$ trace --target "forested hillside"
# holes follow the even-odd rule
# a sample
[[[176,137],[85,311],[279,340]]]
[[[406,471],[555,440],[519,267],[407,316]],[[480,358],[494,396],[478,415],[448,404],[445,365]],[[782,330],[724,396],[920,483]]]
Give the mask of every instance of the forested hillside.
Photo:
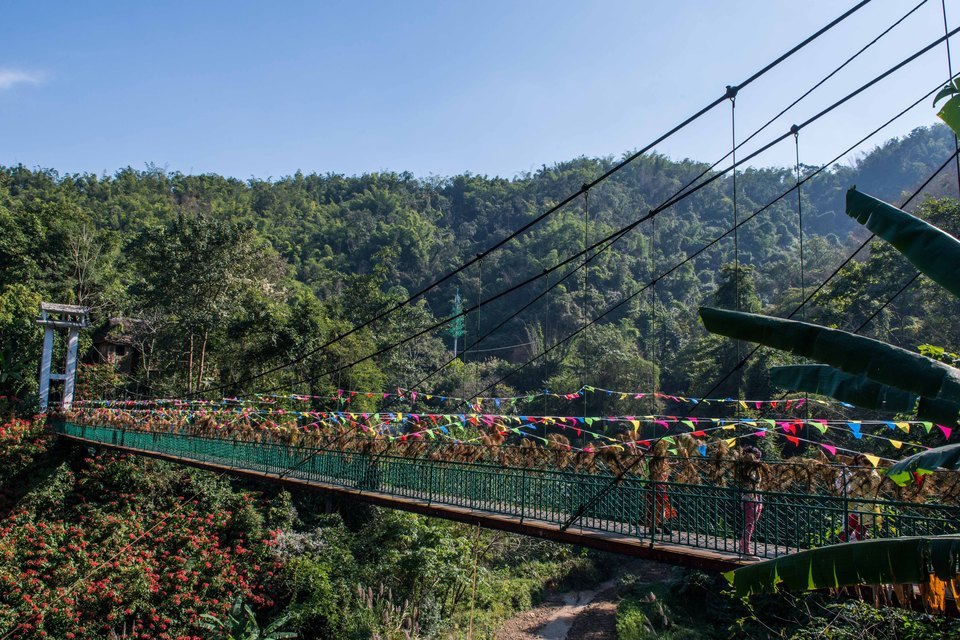
[[[331,338],[352,330],[506,236],[611,167],[616,160],[580,158],[511,179],[467,175],[425,180],[407,174],[301,175],[266,181],[124,169],[111,176],[73,175],[22,167],[0,168],[0,603],[0,632],[22,637],[127,638],[259,637],[253,628],[274,623],[305,638],[391,638],[491,636],[503,618],[535,604],[549,587],[586,588],[608,578],[620,558],[294,491],[56,441],[42,421],[8,417],[34,412],[41,335],[34,321],[41,300],[87,305],[98,328],[117,316],[138,359],[128,375],[106,364],[80,367],[80,399],[242,395],[274,391],[336,396],[337,389],[367,391],[353,402],[354,410],[404,409],[398,398],[379,395],[403,387],[467,397],[502,379],[487,395],[596,387],[698,394],[710,389],[738,359],[734,345],[702,331],[695,309],[706,302],[786,315],[866,236],[842,211],[849,185],[893,201],[917,188],[955,148],[946,127],[934,127],[883,144],[854,163],[827,169],[803,187],[804,281],[802,289],[796,194],[779,200],[747,223],[737,236],[742,278],[736,286],[732,236],[683,263],[732,225],[734,200],[730,176],[721,177],[618,241],[581,271],[559,282],[572,264],[467,316],[456,359],[447,326],[391,349],[386,348],[454,312],[457,291],[465,307],[540,273],[650,211],[707,168],[703,163],[646,155],[609,180],[409,306],[322,349]],[[810,637],[829,624],[843,633],[869,628],[904,629],[918,637],[949,633],[950,623],[923,615],[821,599],[769,598],[752,607],[722,593],[721,579],[691,572],[669,585],[623,576],[618,627],[622,638]],[[885,302],[914,274],[898,253],[877,244],[815,297],[806,317],[849,330],[880,311],[864,330],[909,348],[929,343],[960,352],[959,308],[922,278],[889,305]],[[746,170],[737,177],[736,211],[741,221],[790,188],[797,178],[789,167]],[[955,199],[919,199],[914,210],[955,234],[960,232],[960,207]],[[770,396],[765,370],[775,356],[760,354],[745,371],[741,392],[748,397]],[[583,411],[617,412],[619,399],[591,393]],[[956,196],[955,174],[931,182],[927,195]],[[475,346],[468,346],[558,281],[557,287]],[[564,338],[612,305],[630,299],[572,341]],[[553,399],[537,397],[535,411],[554,410]],[[92,332],[85,332],[81,348],[91,362]],[[737,394],[732,377],[715,394]],[[546,350],[550,353],[508,376],[514,368]],[[233,622],[247,631],[227,634]]]
[[[136,346],[145,356],[129,380],[99,380],[100,394],[178,395],[224,384],[230,394],[280,387],[305,392],[334,388],[369,390],[413,385],[449,358],[452,341],[442,329],[333,376],[320,375],[364,357],[450,314],[457,289],[468,306],[548,268],[660,205],[707,166],[649,154],[591,191],[587,210],[580,198],[412,305],[281,372],[258,379],[253,386],[230,383],[289,360],[360,323],[498,241],[609,168],[615,160],[581,158],[510,179],[470,175],[424,180],[408,174],[302,175],[266,181],[126,169],[111,175],[59,175],[56,171],[7,166],[0,175],[0,395],[31,398],[40,339],[31,321],[40,299],[89,305],[96,325],[112,315],[138,318]],[[723,349],[703,336],[695,317],[696,306],[720,295],[734,257],[731,236],[656,283],[656,313],[652,313],[653,286],[583,333],[589,358],[585,374],[581,338],[568,342],[506,380],[499,390],[574,389],[583,383],[612,388],[651,387],[695,395],[725,363]],[[688,197],[631,233],[461,358],[482,365],[464,370],[460,360],[424,383],[425,390],[469,395],[507,371],[506,362],[521,362],[558,342],[592,318],[660,276],[732,225],[732,184],[728,174]],[[953,149],[947,129],[938,125],[883,144],[853,163],[824,171],[803,187],[806,286],[817,283],[841,261],[859,231],[842,212],[844,192],[849,185],[891,200],[918,185]],[[786,309],[801,299],[797,201],[792,193],[749,222],[738,233],[739,258],[745,266],[744,304]],[[741,220],[781,194],[796,181],[790,168],[749,169],[738,176],[737,208]],[[467,316],[461,350],[561,277],[574,263]],[[842,279],[840,300],[822,298],[821,310],[841,321],[847,305],[867,304],[883,292],[881,284]],[[885,313],[911,317],[912,298]],[[930,188],[952,194],[944,176]],[[750,393],[764,394],[763,381],[756,375]],[[914,322],[912,343],[923,338]]]

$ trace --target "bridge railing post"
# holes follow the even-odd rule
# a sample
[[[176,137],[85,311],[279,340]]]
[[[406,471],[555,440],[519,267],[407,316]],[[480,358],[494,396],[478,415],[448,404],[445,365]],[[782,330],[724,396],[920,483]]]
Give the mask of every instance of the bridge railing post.
[[[648,499],[648,504],[650,512],[648,522],[648,534],[650,538],[651,547],[655,543],[658,518],[658,510],[660,507],[658,504],[658,484],[651,480],[647,485],[649,490]]]
[[[428,494],[427,496],[428,504],[431,504],[433,502],[434,488],[433,480],[434,472],[434,467],[431,462],[428,466],[428,477],[427,490]]]
[[[521,484],[521,508],[520,519],[522,524],[525,517],[525,509],[527,489],[527,472],[526,467],[522,467]]]
[[[841,525],[842,537],[843,541],[849,541],[850,533],[848,526],[849,520],[849,504],[847,486],[848,482],[846,465],[841,473],[841,482],[843,501],[843,512]]]

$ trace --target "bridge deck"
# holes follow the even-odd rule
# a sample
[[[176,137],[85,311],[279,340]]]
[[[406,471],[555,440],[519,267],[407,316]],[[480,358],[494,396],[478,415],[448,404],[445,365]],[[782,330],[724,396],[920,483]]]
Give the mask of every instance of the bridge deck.
[[[614,478],[590,474],[385,456],[200,437],[177,434],[135,431],[67,423],[56,427],[63,436],[80,443],[111,448],[246,477],[312,488],[348,498],[389,507],[553,540],[706,569],[727,570],[747,562],[736,551],[736,539],[743,526],[742,494],[735,488],[663,483],[654,487],[642,478],[628,477],[610,486]],[[764,492],[764,507],[749,551],[758,557],[773,557],[835,542],[851,510],[847,500],[831,496]],[[954,533],[960,529],[960,509],[938,505],[884,502],[881,517],[874,517],[873,536]],[[678,515],[651,532],[651,507],[664,490]],[[562,527],[580,507],[606,488],[610,489],[567,530]]]
[[[725,571],[743,565],[744,561],[738,554],[701,548],[693,548],[680,544],[622,535],[611,531],[585,529],[581,526],[561,531],[558,525],[551,522],[466,507],[447,505],[423,499],[399,497],[388,493],[357,489],[320,481],[284,476],[282,471],[256,471],[126,446],[120,446],[96,440],[67,435],[67,439],[78,443],[107,448],[179,463],[198,468],[253,479],[328,492],[337,496],[395,509],[536,537],[686,566]],[[645,528],[641,527],[640,532],[645,534]],[[733,549],[734,541],[728,542]]]

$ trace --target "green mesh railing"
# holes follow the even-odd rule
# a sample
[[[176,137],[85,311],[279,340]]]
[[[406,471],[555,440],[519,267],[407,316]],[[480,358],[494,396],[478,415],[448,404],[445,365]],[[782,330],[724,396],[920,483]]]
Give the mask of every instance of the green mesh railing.
[[[570,530],[611,532],[640,541],[669,543],[736,554],[745,519],[744,495],[739,488],[670,482],[656,483],[632,475],[617,480],[610,474],[506,467],[497,465],[377,455],[160,432],[139,431],[69,423],[53,425],[59,433],[112,446],[146,451],[193,461],[404,498],[424,500],[436,506],[462,507],[492,514],[508,515],[561,527],[584,505],[590,505],[573,524]],[[765,491],[761,494],[763,506],[747,553],[767,558],[840,542],[850,514],[858,515],[870,538],[960,533],[960,506],[881,500],[849,500],[841,496]],[[673,516],[667,519],[655,518],[654,512],[662,513],[665,497]]]

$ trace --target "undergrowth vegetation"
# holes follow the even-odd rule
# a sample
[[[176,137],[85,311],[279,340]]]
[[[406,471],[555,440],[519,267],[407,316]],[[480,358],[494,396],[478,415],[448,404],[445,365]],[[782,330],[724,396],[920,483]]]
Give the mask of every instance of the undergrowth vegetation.
[[[150,459],[57,444],[41,422],[15,420],[0,426],[0,459],[5,495],[14,497],[0,526],[0,632],[24,638],[191,638],[226,637],[228,625],[213,625],[209,620],[228,621],[238,600],[253,611],[259,630],[280,619],[283,629],[304,638],[371,638],[460,637],[472,626],[475,637],[490,637],[503,618],[539,603],[546,589],[589,585],[603,580],[616,559],[543,542],[398,512],[354,504],[343,510],[338,503],[314,493],[293,494],[271,485],[250,483]]]

